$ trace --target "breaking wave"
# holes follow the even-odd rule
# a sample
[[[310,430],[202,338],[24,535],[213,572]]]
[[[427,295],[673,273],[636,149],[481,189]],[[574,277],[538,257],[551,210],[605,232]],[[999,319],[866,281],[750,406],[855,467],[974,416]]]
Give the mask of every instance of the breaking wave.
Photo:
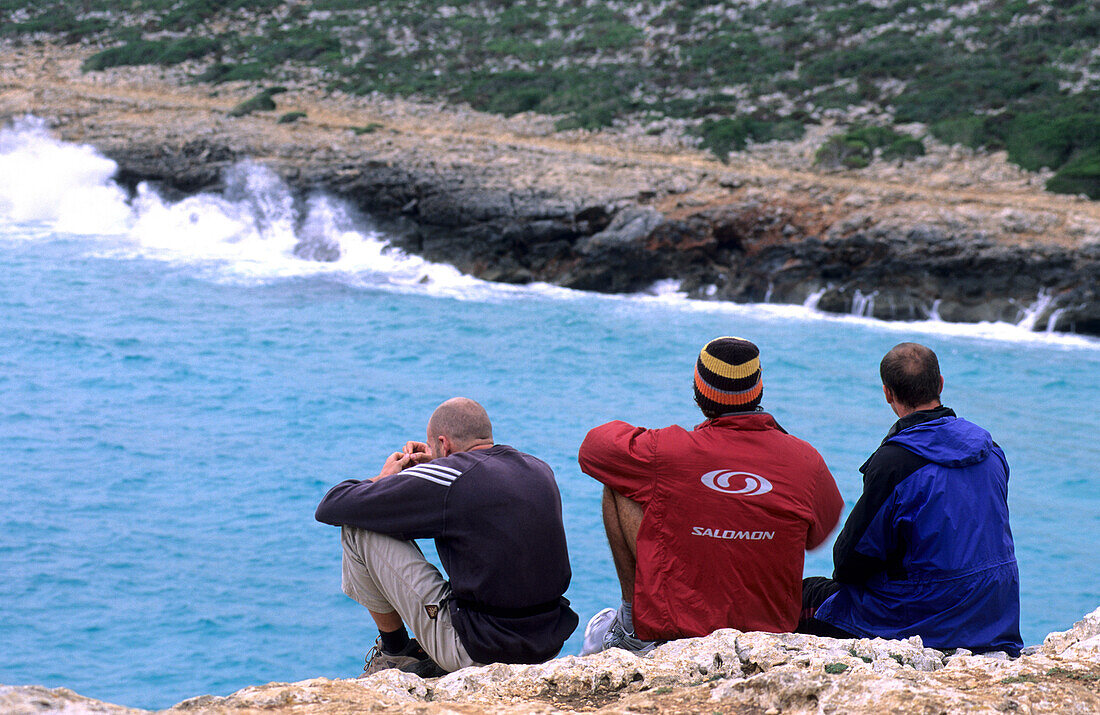
[[[91,147],[64,143],[52,137],[41,120],[25,118],[0,131],[0,216],[10,224],[31,224],[54,233],[88,237],[96,254],[121,258],[136,257],[201,265],[223,280],[257,282],[281,278],[325,274],[337,275],[354,284],[416,288],[423,291],[459,294],[486,286],[485,282],[462,274],[452,266],[433,263],[391,247],[385,237],[349,205],[318,192],[299,200],[272,170],[249,161],[237,164],[224,173],[222,193],[203,193],[175,201],[164,198],[152,185],[141,183],[132,197],[113,180],[117,165]]]
[[[547,296],[557,299],[591,299],[597,296],[542,283],[519,286],[491,283],[461,273],[450,265],[434,263],[391,246],[388,239],[350,205],[319,192],[299,199],[272,170],[253,162],[241,162],[226,171],[222,193],[204,193],[177,200],[167,199],[152,186],[142,182],[131,196],[113,180],[118,165],[89,146],[66,143],[52,137],[43,121],[27,116],[0,130],[0,226],[20,226],[23,237],[43,238],[58,234],[87,237],[93,254],[113,258],[142,258],[199,266],[204,274],[223,282],[263,283],[286,278],[328,274],[351,286],[479,300],[509,299],[521,296]],[[794,320],[872,324],[889,331],[1098,348],[1100,341],[1078,335],[1031,331],[1029,322],[1041,306],[1024,311],[1020,323],[949,324],[935,318],[914,322],[887,322],[866,317],[871,311],[862,308],[849,316],[822,313],[811,296],[804,305],[738,304],[687,299],[676,281],[661,281],[643,294],[597,297],[601,300],[636,305]],[[869,305],[874,295],[863,297]]]

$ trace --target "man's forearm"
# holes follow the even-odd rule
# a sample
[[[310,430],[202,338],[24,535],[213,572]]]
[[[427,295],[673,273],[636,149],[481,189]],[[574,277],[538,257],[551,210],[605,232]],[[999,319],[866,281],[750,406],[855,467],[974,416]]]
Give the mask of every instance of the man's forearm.
[[[359,480],[350,479],[337,484],[329,490],[319,504],[315,512],[315,519],[320,522],[336,526],[351,525],[355,514],[360,510],[354,493],[360,489],[364,483]]]

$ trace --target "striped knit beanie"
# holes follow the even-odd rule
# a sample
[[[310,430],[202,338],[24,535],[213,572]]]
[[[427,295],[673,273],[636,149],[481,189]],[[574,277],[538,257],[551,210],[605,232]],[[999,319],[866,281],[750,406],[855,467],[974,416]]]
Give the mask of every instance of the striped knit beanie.
[[[755,410],[761,401],[763,387],[758,347],[750,341],[735,337],[721,337],[708,342],[700,352],[695,371],[694,392],[697,404],[705,414],[719,415],[731,412]]]

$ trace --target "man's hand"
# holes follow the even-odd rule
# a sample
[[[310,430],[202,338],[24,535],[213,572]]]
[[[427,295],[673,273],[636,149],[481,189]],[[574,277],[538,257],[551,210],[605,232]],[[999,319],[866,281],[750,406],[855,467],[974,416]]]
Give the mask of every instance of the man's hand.
[[[378,476],[374,477],[369,481],[375,481],[399,472],[415,463],[411,455],[400,452],[394,452],[388,457],[381,470]]]
[[[426,443],[414,441],[407,441],[403,449],[403,453],[411,458],[413,464],[420,464],[431,461],[432,457]]]

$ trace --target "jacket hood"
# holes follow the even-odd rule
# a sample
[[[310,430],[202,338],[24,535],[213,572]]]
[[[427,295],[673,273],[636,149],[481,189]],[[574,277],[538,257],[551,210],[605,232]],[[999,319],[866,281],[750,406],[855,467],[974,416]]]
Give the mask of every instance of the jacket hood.
[[[984,460],[991,454],[994,444],[989,432],[977,425],[966,420],[954,417],[944,417],[921,423],[902,430],[885,441],[897,444],[934,463],[954,468],[963,467],[978,463]]]

